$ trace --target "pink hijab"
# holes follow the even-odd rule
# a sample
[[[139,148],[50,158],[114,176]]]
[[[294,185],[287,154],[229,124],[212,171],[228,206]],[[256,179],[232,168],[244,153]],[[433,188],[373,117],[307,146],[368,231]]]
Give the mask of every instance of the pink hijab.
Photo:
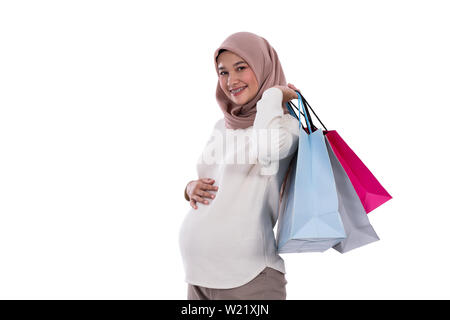
[[[255,97],[243,105],[237,105],[230,100],[223,91],[218,80],[216,91],[216,99],[224,114],[225,126],[230,129],[245,128],[252,126],[256,115],[256,104],[260,99],[265,90],[276,85],[286,85],[286,81],[277,53],[267,40],[255,34],[248,32],[237,32],[227,37],[215,52],[214,57],[215,66],[217,75],[219,75],[217,60],[220,51],[223,49],[231,51],[244,59],[255,74],[259,85],[258,91]],[[289,113],[285,105],[282,106],[284,113]]]

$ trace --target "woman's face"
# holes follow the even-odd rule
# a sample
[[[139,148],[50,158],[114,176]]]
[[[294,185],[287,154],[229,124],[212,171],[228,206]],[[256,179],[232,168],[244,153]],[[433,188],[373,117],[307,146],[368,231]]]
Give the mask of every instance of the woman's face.
[[[219,79],[220,87],[230,100],[234,102],[237,105],[243,105],[255,97],[258,91],[258,83],[255,75],[253,71],[243,58],[229,51],[224,51],[219,56],[217,60],[219,72]],[[243,87],[245,88],[239,92],[235,93],[230,90]]]

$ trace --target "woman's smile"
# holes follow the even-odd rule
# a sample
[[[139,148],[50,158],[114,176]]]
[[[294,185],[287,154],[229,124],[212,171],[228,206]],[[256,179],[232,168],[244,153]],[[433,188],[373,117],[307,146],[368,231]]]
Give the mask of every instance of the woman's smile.
[[[242,94],[242,93],[247,87],[248,86],[243,86],[245,87],[242,87],[238,90],[237,91],[233,90],[232,89],[231,93],[233,96],[237,96],[241,94]]]

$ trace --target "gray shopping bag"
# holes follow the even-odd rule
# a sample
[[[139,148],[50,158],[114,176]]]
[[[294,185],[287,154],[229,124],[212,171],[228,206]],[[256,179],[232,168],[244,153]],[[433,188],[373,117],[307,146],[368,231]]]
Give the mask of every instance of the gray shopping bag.
[[[368,217],[364,208],[345,170],[334,153],[332,148],[330,145],[326,135],[325,136],[325,140],[332,168],[338,196],[339,208],[338,210],[342,220],[347,237],[333,247],[337,251],[344,253],[356,248],[360,247],[379,240],[379,238],[369,221]]]

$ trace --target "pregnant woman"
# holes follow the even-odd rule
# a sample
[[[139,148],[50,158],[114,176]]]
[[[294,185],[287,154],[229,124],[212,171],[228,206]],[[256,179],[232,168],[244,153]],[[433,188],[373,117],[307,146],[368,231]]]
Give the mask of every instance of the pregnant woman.
[[[226,300],[233,299],[246,300],[263,299],[286,300],[286,285],[284,260],[277,253],[273,229],[277,221],[280,191],[290,161],[298,149],[299,127],[298,120],[291,116],[284,103],[298,97],[292,84],[287,85],[283,71],[276,52],[266,39],[249,32],[240,32],[230,35],[214,53],[214,59],[218,80],[215,98],[224,115],[213,127],[213,131],[197,164],[198,179],[189,182],[185,189],[185,197],[192,207],[184,218],[179,235],[179,244],[187,282],[187,299],[210,300]]]

